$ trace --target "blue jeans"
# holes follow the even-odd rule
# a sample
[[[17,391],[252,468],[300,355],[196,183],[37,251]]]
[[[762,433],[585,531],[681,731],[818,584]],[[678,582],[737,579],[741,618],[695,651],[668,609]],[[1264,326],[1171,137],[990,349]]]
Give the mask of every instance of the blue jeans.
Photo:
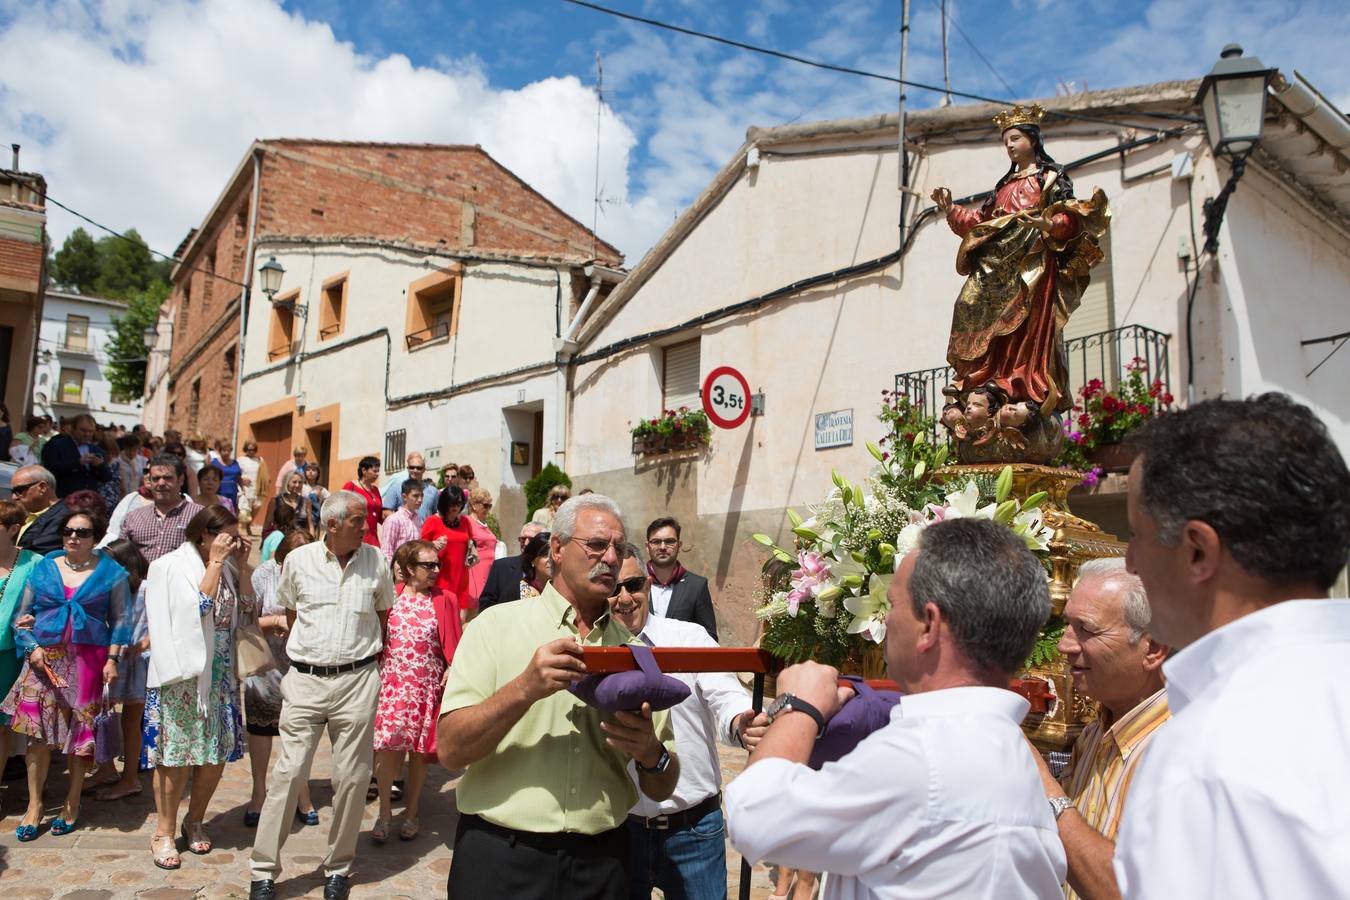
[[[723,813],[720,808],[707,813],[699,822],[680,830],[648,829],[630,821],[628,825],[632,841],[632,899],[637,900],[650,900],[653,887],[660,887],[667,900],[726,900],[728,887]]]

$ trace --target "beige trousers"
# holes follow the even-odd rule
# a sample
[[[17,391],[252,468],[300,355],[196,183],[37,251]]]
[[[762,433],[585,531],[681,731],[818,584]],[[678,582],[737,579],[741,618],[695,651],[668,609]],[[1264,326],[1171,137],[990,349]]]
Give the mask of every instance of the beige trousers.
[[[252,879],[276,879],[281,871],[280,853],[289,834],[300,788],[308,778],[315,750],[326,727],[333,750],[332,779],[334,794],[328,853],[323,865],[326,876],[351,874],[372,766],[374,725],[380,683],[378,665],[370,664],[356,671],[325,677],[304,674],[292,667],[281,681],[283,704],[279,725],[281,753],[270,777],[251,858]]]

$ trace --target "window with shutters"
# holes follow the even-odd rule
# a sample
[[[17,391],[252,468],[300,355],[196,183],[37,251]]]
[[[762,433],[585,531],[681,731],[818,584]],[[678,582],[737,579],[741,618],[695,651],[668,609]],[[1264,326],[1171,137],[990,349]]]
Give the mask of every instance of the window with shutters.
[[[80,351],[87,351],[89,347],[88,335],[90,319],[86,316],[68,314],[65,344],[65,349]]]
[[[665,348],[663,352],[662,383],[663,391],[662,410],[678,410],[682,407],[696,409],[700,407],[699,389],[700,363],[700,340],[690,341]]]
[[[348,280],[348,272],[326,279],[322,284],[319,317],[319,340],[322,341],[339,335],[343,332]]]
[[[1069,354],[1069,383],[1075,390],[1090,377],[1099,377],[1105,372],[1107,380],[1112,380],[1120,369],[1120,361],[1114,358],[1117,352],[1114,341],[1104,334],[1115,328],[1115,315],[1112,285],[1112,261],[1108,236],[1103,238],[1100,246],[1104,254],[1103,260],[1090,270],[1090,282],[1083,294],[1078,309],[1073,313],[1064,329],[1063,338],[1067,341],[1088,338],[1090,354]],[[1106,388],[1114,390],[1115,383],[1107,383]]]

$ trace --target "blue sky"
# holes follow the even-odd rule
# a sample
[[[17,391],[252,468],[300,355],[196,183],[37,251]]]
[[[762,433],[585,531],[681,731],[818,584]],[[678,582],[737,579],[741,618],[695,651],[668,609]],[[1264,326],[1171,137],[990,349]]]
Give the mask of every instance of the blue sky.
[[[287,0],[49,0],[0,2],[0,139],[24,144],[24,167],[44,172],[55,197],[119,228],[137,226],[157,246],[169,250],[203,216],[253,138],[281,135],[478,143],[584,222],[590,222],[596,147],[595,52],[604,58],[606,107],[601,125],[601,169],[605,204],[599,232],[636,260],[738,147],[747,127],[890,111],[896,103],[893,85],[794,65],[616,19],[555,0]],[[1007,0],[954,2],[949,14],[989,61],[987,66],[953,27],[948,44],[953,88],[999,97],[1052,95],[1060,84],[1093,89],[1201,76],[1224,43],[1234,41],[1286,72],[1298,69],[1344,109],[1350,101],[1350,66],[1344,53],[1350,8],[1343,0]],[[898,60],[899,0],[608,0],[625,11],[853,67],[893,74]],[[942,83],[939,0],[912,0],[911,78]],[[51,226],[58,242],[75,223],[54,213]],[[937,96],[911,90],[912,105],[933,105]]]

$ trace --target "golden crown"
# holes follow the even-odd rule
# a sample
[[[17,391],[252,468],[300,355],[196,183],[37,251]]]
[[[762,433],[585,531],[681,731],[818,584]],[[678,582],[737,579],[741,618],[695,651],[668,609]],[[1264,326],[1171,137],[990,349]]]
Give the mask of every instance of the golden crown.
[[[1039,127],[1041,121],[1047,112],[1038,104],[1033,103],[1029,106],[1016,105],[1010,110],[1006,110],[993,117],[992,121],[999,127],[1001,133],[1009,128],[1028,125]]]

